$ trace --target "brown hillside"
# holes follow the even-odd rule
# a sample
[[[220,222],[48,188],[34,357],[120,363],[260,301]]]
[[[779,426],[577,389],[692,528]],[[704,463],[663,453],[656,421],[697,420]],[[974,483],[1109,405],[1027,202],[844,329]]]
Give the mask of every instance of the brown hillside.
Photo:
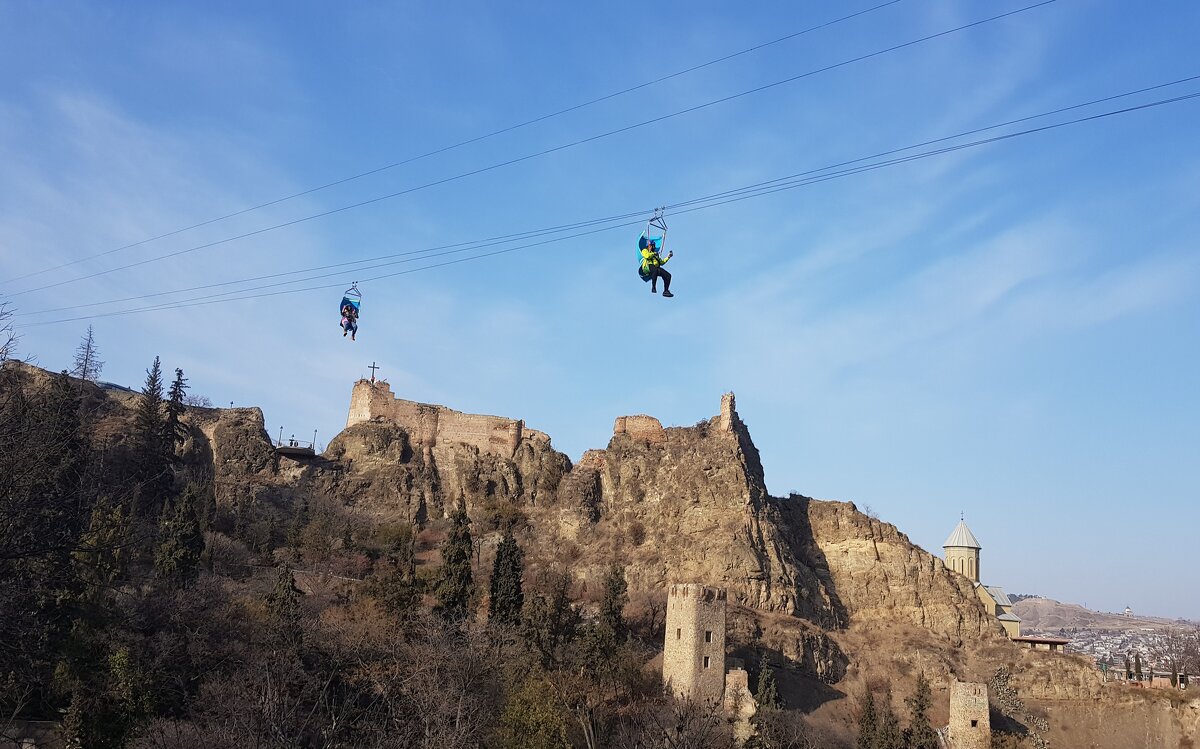
[[[511,419],[510,442],[458,442],[435,430],[414,428],[395,418],[375,418],[350,425],[331,442],[324,455],[300,461],[275,455],[257,409],[192,410],[186,415],[193,430],[187,457],[212,465],[220,519],[269,534],[286,527],[296,506],[327,506],[348,518],[346,537],[394,525],[417,524],[419,561],[426,573],[437,561],[433,537],[444,528],[442,521],[459,502],[466,506],[478,544],[476,579],[486,579],[501,527],[516,520],[529,581],[547,570],[569,571],[576,582],[575,596],[588,603],[598,599],[600,579],[612,563],[624,564],[633,603],[627,613],[661,637],[665,592],[670,582],[693,581],[726,588],[730,604],[729,654],[756,658],[765,653],[781,667],[778,680],[787,705],[807,712],[812,722],[849,741],[859,698],[869,688],[879,694],[889,692],[898,711],[920,672],[934,684],[934,721],[944,724],[950,680],[986,681],[1002,665],[1013,673],[1012,683],[1035,715],[1045,717],[1054,747],[1188,746],[1200,730],[1200,707],[1175,695],[1137,694],[1105,684],[1082,658],[1030,651],[1013,645],[979,602],[969,581],[911,542],[897,527],[860,513],[852,503],[768,495],[758,452],[730,394],[716,416],[690,427],[665,428],[652,416],[619,417],[607,447],[586,452],[577,465],[554,449],[549,438]],[[110,397],[106,429],[119,433],[128,396]]]

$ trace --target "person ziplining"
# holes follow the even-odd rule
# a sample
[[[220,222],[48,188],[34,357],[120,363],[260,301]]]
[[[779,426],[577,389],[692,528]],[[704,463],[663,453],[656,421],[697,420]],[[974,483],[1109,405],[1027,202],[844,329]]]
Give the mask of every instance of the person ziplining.
[[[343,330],[343,338],[348,334],[353,342],[356,338],[362,296],[355,282],[344,294],[340,306],[341,321],[340,326]]]
[[[661,252],[665,245],[667,229],[662,209],[657,209],[654,215],[647,223],[647,228],[639,235],[638,244],[640,261],[639,274],[644,282],[651,282],[651,293],[657,293],[657,283],[661,277],[663,284],[663,296],[669,298],[674,296],[670,289],[672,275],[662,267],[673,257],[673,251],[662,257]],[[649,236],[653,228],[662,231],[661,236]]]

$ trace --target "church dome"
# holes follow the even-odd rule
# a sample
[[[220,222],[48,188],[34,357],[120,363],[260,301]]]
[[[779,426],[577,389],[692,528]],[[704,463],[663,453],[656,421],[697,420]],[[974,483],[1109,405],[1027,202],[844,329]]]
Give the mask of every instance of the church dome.
[[[943,545],[944,548],[952,548],[950,547],[981,549],[980,544],[966,525],[964,520],[960,519],[960,521]]]

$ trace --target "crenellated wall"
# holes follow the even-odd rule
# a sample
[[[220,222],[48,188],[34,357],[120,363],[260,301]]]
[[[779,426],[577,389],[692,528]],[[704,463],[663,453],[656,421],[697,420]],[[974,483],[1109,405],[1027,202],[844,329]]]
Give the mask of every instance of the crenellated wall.
[[[663,680],[672,693],[680,697],[722,704],[724,698],[725,675],[726,593],[724,589],[693,583],[675,583],[669,587],[666,616],[663,667]]]
[[[549,442],[549,438],[541,432],[529,430],[527,434],[522,421],[501,417],[463,413],[438,405],[426,404],[395,398],[388,382],[373,382],[365,379],[357,381],[353,389],[346,427],[375,419],[387,419],[406,429],[413,446],[434,447],[445,444],[464,444],[474,446],[481,451],[508,458],[513,456],[523,437]]]

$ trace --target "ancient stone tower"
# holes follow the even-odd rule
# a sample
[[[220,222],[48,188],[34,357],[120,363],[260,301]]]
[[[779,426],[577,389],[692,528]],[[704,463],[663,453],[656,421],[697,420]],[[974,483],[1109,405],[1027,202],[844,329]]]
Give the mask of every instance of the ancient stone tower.
[[[679,697],[722,704],[725,688],[725,652],[726,594],[724,590],[693,583],[687,584],[672,584],[668,594],[663,669],[663,680],[672,693]]]
[[[988,691],[986,684],[953,681],[951,685],[948,736],[950,749],[990,749],[991,743]]]
[[[981,548],[978,542],[963,520],[961,520],[944,544],[946,566],[959,573],[976,583],[980,582],[980,554]]]

